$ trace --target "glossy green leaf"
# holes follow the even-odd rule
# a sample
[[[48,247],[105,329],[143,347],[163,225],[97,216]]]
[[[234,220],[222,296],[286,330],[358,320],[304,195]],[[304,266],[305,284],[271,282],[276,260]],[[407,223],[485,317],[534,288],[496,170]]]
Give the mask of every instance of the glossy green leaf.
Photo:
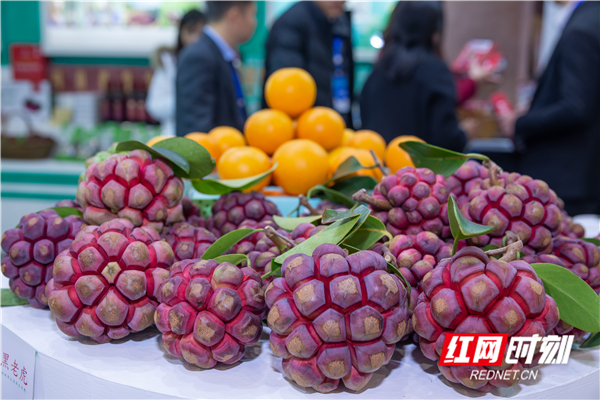
[[[263,230],[245,229],[239,229],[230,232],[222,236],[213,243],[205,252],[201,258],[206,260],[215,258],[222,255],[240,241],[246,237],[256,232],[259,232]]]
[[[535,263],[531,264],[538,276],[543,282],[546,293],[554,299],[559,309],[561,320],[579,329],[590,332],[600,332],[600,298],[588,284],[568,269],[554,264],[546,263]]]
[[[415,166],[422,168],[429,168],[437,174],[441,174],[447,177],[453,174],[463,163],[469,159],[474,158],[481,160],[489,160],[489,157],[479,154],[465,154],[448,150],[443,148],[420,142],[412,141],[408,141],[399,144],[401,148],[405,150],[410,156]]]
[[[220,263],[227,262],[232,264],[237,265],[241,264],[242,262],[246,262],[246,266],[250,266],[251,264],[250,260],[248,256],[244,254],[225,254],[227,255],[222,255],[214,258],[214,260]]]
[[[345,238],[351,231],[359,219],[359,215],[351,218],[337,221],[308,239],[281,255],[274,259],[276,263],[281,264],[285,261],[286,258],[292,255],[301,253],[304,254],[311,255],[315,248],[322,244],[327,243],[338,244],[344,240]]]
[[[200,179],[210,174],[215,169],[215,163],[207,149],[195,141],[184,137],[174,137],[157,142],[151,147],[159,151],[168,150],[178,154],[187,160],[189,164],[189,174],[183,178],[194,179]]]
[[[463,216],[458,207],[452,194],[448,199],[448,215],[451,231],[454,238],[454,244],[452,254],[455,254],[459,241],[474,237],[480,236],[488,233],[492,231],[495,227],[486,226],[477,224],[469,220]]]
[[[500,246],[492,244],[490,244],[486,246],[481,249],[485,252],[491,250],[495,250],[500,248]]]
[[[596,238],[582,238],[583,241],[591,243],[597,246],[600,246],[600,239]]]
[[[378,182],[372,177],[368,176],[354,176],[336,182],[330,189],[338,192],[343,194],[351,199],[353,194],[359,190],[364,188],[368,191],[372,191]]]
[[[349,255],[352,254],[359,252],[361,250],[350,245],[344,242],[343,241],[340,245],[340,247],[346,250],[347,250]]]
[[[236,191],[242,191],[260,182],[274,171],[278,167],[277,161],[268,171],[252,177],[239,179],[195,179],[191,180],[193,186],[198,192],[213,195],[222,195]]]
[[[23,299],[17,296],[9,289],[5,288],[0,289],[0,306],[3,307],[15,306],[20,305],[24,305],[29,303],[27,299]]]
[[[600,332],[595,332],[597,333],[592,333],[588,339],[582,344],[578,347],[583,348],[589,348],[593,347],[600,346]]]
[[[370,215],[369,215],[363,224],[358,229],[345,239],[344,243],[360,250],[366,250],[370,248],[384,236],[391,240],[392,236],[386,229],[385,225],[378,219]]]
[[[309,223],[313,224],[316,222],[320,221],[321,217],[320,215],[314,215],[303,217],[283,217],[274,215],[273,218],[274,222],[281,228],[287,231],[292,231],[298,226],[303,223]]]
[[[360,205],[354,209],[345,210],[339,211],[331,209],[326,209],[323,214],[322,221],[323,224],[328,224],[336,221],[341,220],[351,217],[365,215],[364,220],[370,213],[372,211],[363,205]]]
[[[375,165],[368,167],[363,166],[354,156],[350,156],[350,157],[340,164],[340,165],[336,170],[330,180],[326,182],[326,185],[331,182],[339,180],[352,174],[363,169],[370,169],[377,168]],[[375,162],[375,160],[372,161]]]
[[[190,172],[190,166],[188,161],[181,155],[171,150],[159,148],[149,147],[144,143],[137,141],[125,141],[118,143],[116,150],[118,152],[137,150],[144,150],[150,152],[153,157],[157,157],[169,161],[176,175],[180,177],[187,177]]]

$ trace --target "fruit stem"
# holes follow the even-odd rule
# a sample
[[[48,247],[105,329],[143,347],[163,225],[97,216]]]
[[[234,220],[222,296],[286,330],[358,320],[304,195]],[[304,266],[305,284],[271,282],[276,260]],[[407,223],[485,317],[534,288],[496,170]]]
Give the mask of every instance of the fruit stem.
[[[278,247],[282,254],[288,250],[294,247],[296,245],[291,240],[275,230],[272,226],[266,226],[264,229],[266,236]]]
[[[389,249],[389,248],[385,243],[382,247],[382,251],[384,256],[385,261],[391,264],[396,268],[398,268],[397,260],[396,259]]]
[[[393,207],[387,200],[375,199],[370,196],[366,193],[366,189],[363,188],[356,192],[352,197],[353,200],[365,203],[379,210],[384,211],[390,211]]]
[[[502,173],[503,172],[502,168],[495,163],[491,160],[487,160],[482,162],[483,166],[488,169],[490,177],[490,182],[491,186],[498,186],[499,184],[497,177],[497,175]]]
[[[370,149],[371,156],[372,156],[375,162],[376,167],[382,172],[383,177],[386,177],[387,175],[387,174],[384,168],[379,161],[373,149]]]
[[[299,195],[299,203],[302,207],[303,206],[308,209],[311,215],[323,215],[313,207],[310,204],[307,198],[303,195]]]
[[[499,249],[489,250],[485,252],[488,256],[492,256],[501,254],[505,254],[498,261],[510,262],[516,260],[519,253],[523,248],[523,243],[519,238],[517,241]]]

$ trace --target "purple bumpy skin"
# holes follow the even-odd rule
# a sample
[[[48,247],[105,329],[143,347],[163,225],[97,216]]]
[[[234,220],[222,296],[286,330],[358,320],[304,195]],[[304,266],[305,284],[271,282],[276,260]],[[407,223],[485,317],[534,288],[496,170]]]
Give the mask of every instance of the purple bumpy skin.
[[[392,207],[387,214],[379,217],[386,225],[388,231],[394,235],[399,235],[403,234],[414,235],[424,231],[434,232],[438,237],[445,238],[450,237],[450,231],[447,214],[447,201],[451,190],[451,186],[447,179],[441,175],[437,175],[432,171],[426,168],[403,167],[394,175],[387,176],[375,187],[372,198],[389,202]],[[373,204],[371,206],[376,213],[383,212]]]
[[[151,155],[145,150],[134,150],[127,155],[119,154],[113,155],[103,161],[90,165],[86,171],[85,178],[79,185],[77,192],[77,201],[83,209],[85,221],[89,224],[98,225],[117,218],[125,218],[129,220],[136,226],[149,225],[160,232],[165,224],[172,224],[181,220],[183,216],[181,201],[183,194],[183,183],[180,178],[176,177],[172,168],[160,159],[153,160]]]
[[[507,333],[509,337],[516,336],[546,335],[556,326],[559,320],[558,309],[553,299],[545,293],[544,286],[532,267],[525,261],[513,261],[508,263],[497,260],[491,260],[480,248],[466,247],[459,251],[447,262],[443,262],[424,277],[422,281],[422,292],[412,318],[413,329],[419,336],[420,347],[425,356],[435,361],[440,357],[446,333]],[[472,381],[466,367],[441,368],[441,371],[448,380],[479,391],[489,391],[496,387],[507,387],[518,383],[518,381]],[[506,365],[499,368],[504,369],[512,366]],[[520,363],[514,368],[523,368]]]
[[[541,254],[549,254],[552,250],[552,238],[560,233],[562,226],[562,216],[556,197],[545,182],[517,173],[502,173],[498,177],[496,186],[491,186],[490,179],[484,179],[480,185],[476,185],[469,193],[469,203],[463,205],[462,210],[466,217],[475,222],[494,227],[494,230],[485,236],[469,240],[467,244],[483,247],[489,244],[501,245],[501,240],[509,230],[518,235],[524,245],[523,251],[526,255]]]
[[[22,217],[17,228],[11,229],[3,233],[1,241],[2,250],[6,253],[1,262],[1,271],[8,278],[11,290],[19,297],[28,300],[31,305],[37,308],[46,308],[48,303],[45,291],[46,286],[52,278],[53,263],[58,254],[68,247],[80,230],[86,226],[82,218],[73,215],[65,218],[60,217],[53,209],[47,209],[37,214],[31,213]]]
[[[328,392],[337,388],[341,380],[348,389],[358,391],[366,386],[374,372],[389,362],[398,341],[404,336],[408,328],[409,317],[405,287],[397,278],[386,271],[387,264],[382,256],[372,251],[363,251],[347,256],[339,246],[324,243],[315,249],[312,256],[297,254],[287,257],[282,266],[282,277],[274,279],[265,290],[265,297],[268,308],[267,322],[272,331],[270,338],[272,354],[283,359],[283,369],[287,377],[302,387],[311,387],[320,392]]]
[[[273,215],[281,215],[276,205],[272,202],[266,199],[263,193],[254,191],[250,193],[234,192],[223,196],[212,206],[212,218],[209,224],[209,229],[218,236],[222,235],[237,229],[244,223],[248,224],[248,221],[263,222],[275,226],[273,219]]]
[[[266,307],[260,276],[249,268],[239,268],[226,262],[220,264],[214,260],[195,259],[179,261],[172,266],[169,278],[164,281],[159,288],[159,305],[154,315],[155,324],[163,334],[162,341],[165,350],[175,357],[182,357],[188,362],[203,368],[211,368],[219,362],[226,364],[234,364],[244,356],[245,346],[257,344],[262,332],[262,324],[261,319]]]
[[[186,222],[181,222],[174,225],[168,229],[167,233],[164,233],[160,236],[167,241],[174,251],[175,261],[198,258],[202,256],[204,253],[217,239],[215,235],[207,229],[196,227]]]
[[[53,273],[54,277],[46,287],[46,295],[50,309],[56,317],[59,329],[69,336],[87,336],[100,343],[122,338],[133,332],[141,331],[154,324],[154,312],[158,305],[157,296],[159,285],[170,276],[168,269],[173,264],[174,256],[171,248],[166,242],[161,240],[155,230],[147,227],[135,228],[128,219],[115,219],[98,226],[89,226],[78,235],[69,248],[58,255],[54,263]]]

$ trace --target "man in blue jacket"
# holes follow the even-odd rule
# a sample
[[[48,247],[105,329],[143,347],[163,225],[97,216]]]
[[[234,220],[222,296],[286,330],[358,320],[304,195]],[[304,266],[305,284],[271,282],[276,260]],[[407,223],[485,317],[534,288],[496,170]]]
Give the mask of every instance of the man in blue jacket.
[[[237,48],[251,38],[256,28],[256,4],[252,1],[207,1],[207,13],[208,23],[204,28],[204,34],[197,42],[184,48],[179,55],[176,82],[176,132],[179,137],[192,132],[207,132],[217,126],[229,126],[242,130],[246,117],[246,113],[241,80],[237,68],[241,65]]]

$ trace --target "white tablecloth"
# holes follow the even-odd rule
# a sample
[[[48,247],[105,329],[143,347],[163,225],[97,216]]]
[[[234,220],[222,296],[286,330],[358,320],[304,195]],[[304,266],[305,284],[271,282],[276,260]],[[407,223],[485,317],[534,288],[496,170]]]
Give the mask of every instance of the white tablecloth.
[[[248,349],[245,360],[233,366],[218,365],[215,369],[202,370],[169,355],[161,348],[159,332],[153,328],[121,340],[105,344],[96,344],[90,340],[68,338],[59,331],[49,311],[36,309],[27,306],[1,308],[2,324],[37,350],[34,391],[35,398],[145,398],[149,399],[162,398],[267,398],[272,399],[313,398],[326,398],[330,399],[354,397],[351,393],[342,388],[325,395],[301,388],[287,381],[275,368],[280,364],[271,354],[266,333],[260,345]],[[599,350],[572,350],[569,365],[553,365],[541,367],[538,379],[507,389],[498,390],[485,394],[448,383],[439,373],[436,365],[424,357],[413,344],[398,346],[391,363],[376,372],[367,388],[360,393],[360,398],[381,399],[425,398],[429,399],[480,398],[495,398],[499,397],[544,399],[559,398],[600,398]]]

